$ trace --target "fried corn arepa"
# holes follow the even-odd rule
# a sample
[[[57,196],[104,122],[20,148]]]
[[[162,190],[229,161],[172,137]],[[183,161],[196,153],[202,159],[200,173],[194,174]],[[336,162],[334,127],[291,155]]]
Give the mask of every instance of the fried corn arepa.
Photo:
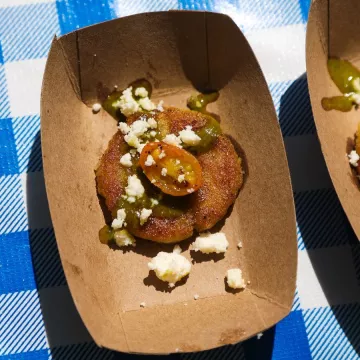
[[[224,134],[219,134],[208,149],[194,154],[202,168],[202,185],[198,191],[185,196],[177,197],[166,195],[162,198],[165,203],[173,203],[181,208],[180,212],[174,216],[161,216],[161,211],[156,211],[156,205],[146,223],[140,226],[138,222],[128,221],[126,227],[129,232],[141,238],[163,243],[171,243],[180,241],[190,237],[195,230],[199,232],[209,229],[225,216],[229,207],[233,204],[243,183],[243,175],[241,161],[237,154],[231,141]],[[110,141],[107,149],[103,155],[96,173],[96,177],[98,193],[105,199],[105,203],[110,212],[116,217],[116,211],[119,207],[119,200],[124,196],[129,176],[137,173],[145,188],[145,195],[160,192],[141,172],[141,168],[136,164],[129,169],[120,164],[120,158],[131,149],[124,139],[124,136],[119,130]],[[157,122],[157,138],[162,139],[168,134],[177,134],[187,126],[191,126],[193,131],[202,130],[209,120],[209,116],[199,112],[169,107],[160,112],[156,111],[147,117],[153,117]],[[127,124],[130,125],[145,113],[136,113],[127,118]],[[133,161],[135,164],[138,160],[138,155]]]

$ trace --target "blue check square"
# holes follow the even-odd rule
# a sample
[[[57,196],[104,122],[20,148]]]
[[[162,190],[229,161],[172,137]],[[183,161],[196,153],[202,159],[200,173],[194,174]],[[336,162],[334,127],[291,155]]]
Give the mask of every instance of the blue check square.
[[[245,359],[250,360],[264,359],[281,360],[311,360],[310,350],[305,328],[305,325],[301,311],[292,311],[288,316],[281,321],[274,327],[266,331],[259,339],[255,337],[243,343],[243,346],[245,350]]]
[[[12,124],[12,119],[0,119],[0,176],[14,174],[18,174],[19,170],[18,162],[16,154],[16,149],[14,136]]]
[[[311,0],[299,0],[301,8],[302,16],[305,24],[307,22],[308,18],[308,12],[309,14]]]
[[[205,0],[201,1],[197,0],[179,0],[179,9],[184,10],[189,10],[208,11],[216,11],[215,6],[215,1],[211,0]]]
[[[2,51],[2,47],[1,42],[0,40],[0,64],[3,64],[4,62]]]
[[[56,3],[61,31],[62,35],[80,28],[109,20],[115,18],[115,14],[110,7],[110,3],[106,1],[90,0],[57,0]]]
[[[32,265],[31,256],[31,252],[28,233],[26,230],[22,232],[18,232],[0,235],[0,294],[4,294],[12,292],[35,289],[36,285]]]
[[[49,360],[49,350],[45,349],[43,350],[33,351],[15,354],[9,355],[5,355],[4,357],[0,356],[0,359],[13,360]]]

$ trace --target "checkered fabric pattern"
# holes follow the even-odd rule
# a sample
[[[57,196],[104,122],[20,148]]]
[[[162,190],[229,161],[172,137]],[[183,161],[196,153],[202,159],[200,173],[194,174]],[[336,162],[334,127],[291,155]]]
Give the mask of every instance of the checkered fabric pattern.
[[[114,18],[140,12],[174,9],[206,10],[225,13],[231,16],[248,38],[258,58],[266,77],[276,108],[285,142],[293,184],[298,226],[298,271],[297,290],[291,314],[264,334],[239,344],[201,353],[169,355],[171,359],[195,360],[199,359],[359,359],[360,335],[357,329],[360,322],[359,282],[360,276],[360,248],[337,198],[328,175],[317,138],[309,100],[305,64],[305,32],[310,0],[30,0],[0,0],[0,358],[12,360],[73,359],[135,359],[139,356],[116,353],[96,346],[81,321],[70,296],[60,261],[50,218],[44,185],[41,159],[39,105],[41,81],[50,44],[54,34],[61,35],[78,28]]]

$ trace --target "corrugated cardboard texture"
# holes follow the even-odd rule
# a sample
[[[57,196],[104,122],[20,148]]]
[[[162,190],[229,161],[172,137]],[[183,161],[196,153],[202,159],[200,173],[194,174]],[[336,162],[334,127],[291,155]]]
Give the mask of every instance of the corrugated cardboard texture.
[[[317,0],[312,3],[307,30],[307,67],[308,79],[311,101],[316,126],[322,149],[331,178],[342,205],[358,238],[360,239],[360,195],[358,183],[350,167],[346,154],[352,150],[357,125],[360,120],[359,115],[355,110],[347,113],[336,111],[325,112],[321,105],[321,98],[336,96],[341,94],[329,76],[327,69],[327,63],[328,57],[336,57],[351,61],[355,66],[360,67],[360,44],[357,34],[360,29],[360,23],[358,17],[360,10],[360,2],[356,0]]]
[[[53,41],[43,81],[41,114],[43,155],[47,192],[57,240],[64,268],[75,303],[87,327],[97,344],[120,351],[147,353],[164,353],[203,350],[243,340],[273,325],[290,312],[295,286],[297,250],[294,208],[288,168],[279,127],[269,92],[257,62],[243,35],[228,16],[198,12],[161,12],[132,16],[89,27]],[[144,76],[154,84],[154,100],[164,99],[166,105],[185,107],[187,97],[197,89],[220,89],[220,99],[208,109],[219,114],[224,131],[230,134],[247,163],[246,181],[230,214],[221,224],[230,242],[230,248],[223,259],[204,257],[195,261],[189,278],[171,291],[148,270],[147,262],[161,250],[172,251],[173,247],[139,240],[136,248],[129,250],[113,250],[99,242],[98,231],[105,223],[97,197],[94,170],[108,142],[117,129],[116,121],[103,111],[94,116],[89,105],[98,100],[99,90],[110,89],[116,84],[121,90],[130,82]],[[251,284],[245,291],[235,293],[226,291],[224,278],[227,268],[240,267]],[[188,249],[190,240],[182,243],[186,258],[193,258]],[[236,246],[241,239],[244,249],[238,250]],[[139,308],[141,301],[146,303],[146,309]],[[194,301],[195,293],[201,297]]]

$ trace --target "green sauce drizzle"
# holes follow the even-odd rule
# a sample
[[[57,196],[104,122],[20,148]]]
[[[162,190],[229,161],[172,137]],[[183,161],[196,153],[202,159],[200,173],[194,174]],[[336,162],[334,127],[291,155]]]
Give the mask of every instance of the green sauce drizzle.
[[[114,90],[107,98],[103,101],[102,106],[112,117],[119,121],[125,121],[126,117],[122,114],[119,108],[113,105],[118,101],[119,101],[123,91]],[[135,92],[137,88],[143,87],[147,90],[149,99],[152,93],[152,88],[151,84],[148,80],[144,79],[139,79],[129,84],[128,87],[132,86],[132,94],[135,99],[138,100],[141,98],[137,96],[136,97]]]
[[[338,110],[343,112],[347,112],[352,110],[353,106],[357,107],[357,105],[354,101],[354,96],[360,95],[360,71],[355,67],[348,61],[339,59],[329,59],[327,64],[329,73],[331,78],[340,91],[343,93],[343,96],[336,96],[328,98],[323,98],[321,103],[325,111],[334,110]]]
[[[150,182],[142,171],[140,167],[137,167],[136,171],[132,172],[137,175],[145,189],[144,195],[133,203],[131,203],[122,197],[118,199],[116,209],[112,215],[114,219],[116,217],[117,209],[125,208],[126,214],[126,228],[135,229],[140,226],[139,213],[144,208],[153,210],[152,214],[157,217],[168,218],[175,218],[181,216],[188,208],[190,206],[188,201],[185,201],[181,198],[163,194],[157,187],[150,183]],[[152,199],[157,201],[159,203],[154,206]]]
[[[187,100],[187,104],[188,108],[192,110],[201,112],[206,113],[206,108],[208,104],[216,101],[219,97],[219,92],[214,92],[207,94],[203,94],[193,95]]]
[[[219,97],[219,92],[214,92],[207,94],[203,94],[193,95],[187,100],[187,104],[188,108],[194,111],[199,111],[207,116],[207,122],[205,126],[200,129],[195,130],[196,134],[202,139],[198,145],[186,147],[187,150],[195,154],[205,152],[209,150],[213,146],[214,142],[218,136],[222,133],[219,122],[207,112],[206,108],[208,104],[216,101]]]
[[[192,153],[197,154],[205,152],[209,150],[213,145],[218,136],[222,133],[219,122],[216,119],[209,115],[205,115],[207,116],[207,123],[201,129],[194,130],[197,135],[202,139],[196,146],[184,146],[184,148]]]

